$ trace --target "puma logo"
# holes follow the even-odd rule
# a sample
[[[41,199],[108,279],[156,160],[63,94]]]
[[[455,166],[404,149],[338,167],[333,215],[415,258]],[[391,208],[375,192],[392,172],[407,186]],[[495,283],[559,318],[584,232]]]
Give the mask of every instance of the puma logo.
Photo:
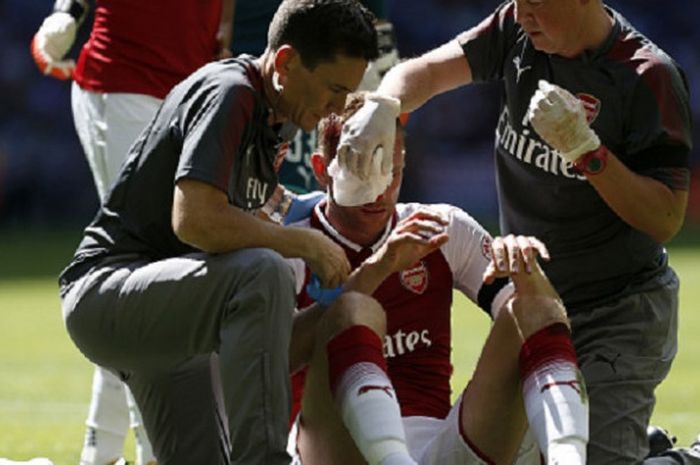
[[[367,385],[366,386],[362,386],[358,389],[357,396],[359,396],[371,391],[376,390],[382,391],[386,393],[390,398],[394,398],[393,389],[391,386],[368,385]]]
[[[596,353],[595,352],[593,361],[599,361],[609,364],[614,374],[615,373],[617,373],[615,365],[621,354],[617,353],[613,359],[612,357],[612,359],[598,353]]]
[[[541,389],[541,393],[555,386],[559,385],[568,386],[575,390],[580,396],[581,392],[581,385],[579,380],[570,380],[568,381],[557,381],[545,384]]]
[[[513,58],[513,63],[515,67],[516,73],[516,83],[518,83],[522,73],[526,71],[531,69],[532,67],[531,65],[523,66],[521,66],[521,59],[518,55]]]

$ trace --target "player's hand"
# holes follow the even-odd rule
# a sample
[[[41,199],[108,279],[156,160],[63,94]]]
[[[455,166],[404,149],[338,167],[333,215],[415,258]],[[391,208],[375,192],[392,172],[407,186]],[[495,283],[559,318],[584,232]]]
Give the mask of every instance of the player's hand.
[[[550,258],[549,253],[546,247],[541,241],[534,237],[530,236],[516,236],[511,234],[505,237],[495,237],[492,242],[491,247],[491,260],[483,276],[483,281],[487,284],[492,283],[496,278],[505,277],[510,277],[515,280],[515,276],[532,274],[533,271],[540,272],[537,261],[537,255],[541,256],[547,262]]]
[[[597,135],[589,126],[583,105],[579,99],[566,90],[544,80],[540,80],[538,89],[534,94],[530,102],[527,116],[535,130],[545,142],[558,151],[561,157],[572,163],[583,155],[596,149],[600,146],[600,141]]]
[[[74,43],[77,29],[77,22],[70,14],[63,12],[55,12],[46,18],[33,38],[30,47],[32,56],[40,71],[45,75],[49,75],[55,78],[63,80],[71,79],[75,64],[72,59],[64,59],[66,54]]]
[[[371,93],[366,96],[364,105],[352,116],[345,123],[342,130],[337,153],[337,161],[341,169],[345,169],[353,173],[363,180],[369,179],[372,165],[372,157],[382,155],[381,174],[386,175],[391,174],[393,167],[393,155],[396,127],[396,119],[399,115],[401,107],[400,101],[396,98],[375,93]]]
[[[376,24],[375,28],[377,33],[379,53],[379,57],[369,63],[358,89],[362,91],[372,91],[376,90],[385,74],[395,65],[399,63],[399,58],[392,22],[384,21]]]
[[[393,230],[387,240],[370,260],[379,264],[386,275],[406,269],[443,245],[449,240],[448,235],[445,229],[449,221],[442,215],[434,211],[424,209],[416,212],[399,222]]]
[[[322,288],[334,288],[340,286],[347,280],[351,267],[343,249],[320,231],[311,229],[300,229],[303,233],[307,235],[306,240],[307,248],[309,252],[306,256],[302,257],[312,272],[318,276]]]

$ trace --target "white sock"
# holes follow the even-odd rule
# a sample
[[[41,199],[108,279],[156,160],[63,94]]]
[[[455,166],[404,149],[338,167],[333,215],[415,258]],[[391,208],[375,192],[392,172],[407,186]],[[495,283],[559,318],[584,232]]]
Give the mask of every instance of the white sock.
[[[408,454],[399,405],[391,383],[384,372],[373,363],[359,363],[349,367],[336,390],[335,398],[345,424],[360,450],[371,465],[378,465],[391,455],[390,463],[414,463],[407,460]],[[404,460],[399,462],[403,455]]]
[[[339,408],[342,418],[356,445],[370,465],[416,465],[408,453],[399,404],[393,387],[386,373],[381,341],[375,333],[365,326],[354,326],[342,332],[327,343],[330,381],[336,404]]]
[[[122,456],[125,438],[129,428],[129,415],[126,398],[125,386],[120,379],[106,369],[96,366],[93,379],[92,396],[89,413],[86,422],[87,427],[84,444],[80,461],[80,465],[103,465],[111,462]]]
[[[528,419],[539,446],[549,465],[586,465],[586,447],[588,440],[588,401],[583,378],[576,364],[576,358],[567,327],[562,324],[554,324],[531,336],[525,343],[521,352],[521,376],[523,380],[523,395]]]

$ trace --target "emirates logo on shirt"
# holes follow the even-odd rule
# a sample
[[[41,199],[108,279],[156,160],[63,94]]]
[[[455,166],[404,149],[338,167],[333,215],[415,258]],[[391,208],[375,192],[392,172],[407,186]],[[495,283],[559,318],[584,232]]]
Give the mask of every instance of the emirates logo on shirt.
[[[583,105],[586,114],[586,118],[589,125],[596,119],[600,111],[601,105],[601,101],[593,95],[584,93],[580,93],[576,95]]]
[[[410,291],[419,295],[424,293],[428,286],[429,276],[428,270],[423,261],[420,261],[407,270],[401,271],[399,276],[401,284]]]

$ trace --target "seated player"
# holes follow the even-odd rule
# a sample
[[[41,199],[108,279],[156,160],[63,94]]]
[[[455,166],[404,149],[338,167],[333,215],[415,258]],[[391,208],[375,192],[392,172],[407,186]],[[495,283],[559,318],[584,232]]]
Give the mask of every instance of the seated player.
[[[296,410],[301,410],[289,440],[303,465],[482,464],[509,464],[520,454],[519,463],[540,464],[539,449],[549,463],[584,464],[588,430],[587,399],[570,336],[564,307],[536,261],[537,254],[547,258],[546,248],[535,238],[512,236],[494,239],[466,212],[448,205],[397,204],[404,163],[403,134],[397,130],[392,183],[373,203],[355,207],[340,207],[331,194],[315,207],[310,217],[295,225],[318,229],[343,246],[354,270],[343,291],[329,307],[314,303],[296,314],[289,359],[293,370],[306,366],[294,375]],[[470,382],[454,406],[450,401],[451,312],[453,289],[458,289],[495,319]],[[321,153],[313,154],[312,164],[321,185],[333,186],[325,168],[334,156],[343,121],[362,104],[363,94],[355,94],[348,102],[344,116],[332,116],[321,122],[319,137]],[[301,262],[295,262],[300,309],[311,303],[305,289],[311,275]],[[529,424],[539,446],[518,452]]]

